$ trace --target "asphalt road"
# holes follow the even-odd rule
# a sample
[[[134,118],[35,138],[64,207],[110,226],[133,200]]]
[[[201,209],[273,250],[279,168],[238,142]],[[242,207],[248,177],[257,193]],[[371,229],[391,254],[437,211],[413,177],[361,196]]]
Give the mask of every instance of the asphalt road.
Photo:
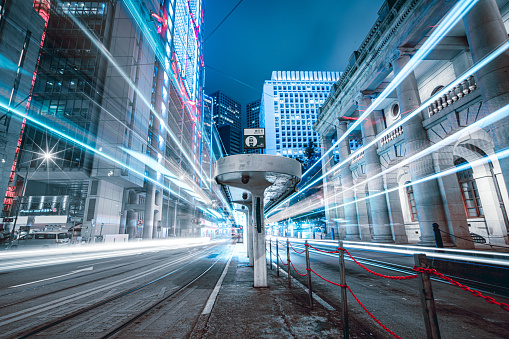
[[[359,299],[372,314],[386,326],[402,338],[425,338],[426,336],[417,279],[407,280],[390,280],[373,275],[352,261],[345,261],[347,283]],[[435,300],[441,338],[509,338],[509,312],[502,310],[499,306],[491,304],[451,284],[433,281],[432,286]],[[338,255],[329,256],[315,253],[310,253],[311,268],[324,277],[339,284],[339,274]],[[377,325],[350,294],[347,295],[349,315],[369,327],[376,337],[385,338],[393,338],[381,326]],[[338,310],[341,310],[340,295],[340,288],[324,281],[313,274],[312,282],[315,293]],[[408,266],[412,266],[412,258],[406,258],[393,254],[377,253],[375,258],[380,261],[402,263],[408,261]],[[305,256],[291,250],[290,257],[296,269],[302,274],[306,273]],[[369,265],[368,268],[378,273],[392,276],[405,274]],[[499,302],[509,303],[509,298],[483,291],[483,295],[494,297]],[[280,245],[279,252],[284,262],[286,258],[286,245]],[[303,278],[292,272],[292,277],[297,279],[307,287],[307,277]],[[350,253],[356,257],[366,256],[366,251],[354,251]],[[303,247],[297,247],[298,252]],[[285,272],[288,266],[284,266]]]
[[[120,338],[175,337],[186,337],[191,331],[220,275],[231,253],[229,242],[191,244],[186,246],[176,246],[165,244],[128,248],[103,250],[96,248],[92,251],[38,252],[32,256],[4,257],[0,258],[0,338],[17,338],[30,336],[42,338],[93,338],[116,337]]]

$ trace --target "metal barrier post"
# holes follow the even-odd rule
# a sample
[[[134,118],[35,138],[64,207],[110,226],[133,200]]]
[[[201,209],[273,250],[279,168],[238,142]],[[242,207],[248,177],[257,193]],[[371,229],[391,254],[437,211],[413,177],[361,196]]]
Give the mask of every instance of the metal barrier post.
[[[436,223],[433,223],[432,226],[433,228],[436,245],[437,248],[443,248],[443,242],[439,227],[440,226]]]
[[[339,249],[339,255],[340,275],[341,293],[342,313],[343,331],[345,339],[349,339],[348,309],[347,308],[347,294],[346,283],[345,266],[344,251]],[[343,249],[343,243],[340,239],[339,243],[339,247]]]
[[[417,277],[422,306],[427,338],[437,339],[441,338],[438,323],[434,300],[431,283],[430,277],[429,273],[423,272],[417,272]],[[426,255],[424,254],[414,254],[415,267],[427,268]]]
[[[287,257],[288,275],[288,284],[291,289],[291,268],[290,251],[289,241],[287,238]]]
[[[272,271],[272,242],[270,238],[269,241],[269,250],[270,264],[270,268]]]
[[[309,249],[308,242],[306,239],[305,244],[306,262],[308,279],[308,283],[309,301],[310,307],[313,308],[312,286],[311,279],[310,262],[309,253]]]
[[[279,242],[276,238],[276,255],[277,271],[277,277],[279,277],[279,254],[278,250],[279,246]]]

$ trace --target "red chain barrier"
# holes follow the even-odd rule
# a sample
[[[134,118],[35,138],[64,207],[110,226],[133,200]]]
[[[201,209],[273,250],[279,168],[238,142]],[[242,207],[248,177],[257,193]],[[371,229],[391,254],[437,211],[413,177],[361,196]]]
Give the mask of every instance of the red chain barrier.
[[[401,338],[392,331],[390,330],[377,319],[360,301],[352,291],[348,285],[342,285],[331,281],[323,277],[313,270],[311,268],[309,271],[313,272],[316,275],[325,281],[326,281],[334,285],[347,288],[355,299],[359,304],[370,316],[376,322],[384,329],[390,334],[396,338],[401,339]]]
[[[331,281],[325,278],[320,275],[315,271],[313,269],[309,269],[309,271],[313,272],[316,275],[325,281],[326,281],[334,285],[342,287],[347,287],[347,285],[342,285]]]
[[[287,265],[289,265],[287,263],[285,264],[282,259],[280,255],[278,253],[278,256],[282,264],[286,266]]]
[[[339,251],[327,251],[321,250],[317,248],[312,246],[313,245],[306,244],[308,245],[304,245],[307,246],[320,252],[327,253],[339,253]]]
[[[297,251],[291,244],[290,242],[290,247],[291,247],[293,251],[299,254],[301,254],[305,252],[305,250],[301,252]]]
[[[412,270],[419,272],[424,272],[438,276],[442,279],[447,281],[454,285],[459,287],[463,290],[472,293],[476,297],[480,297],[489,303],[497,305],[501,307],[505,311],[509,311],[509,304],[498,302],[492,297],[482,295],[481,292],[472,289],[450,278],[439,272],[434,269],[418,267],[414,266]]]
[[[396,334],[392,331],[390,330],[384,325],[363,305],[350,288],[351,287],[347,286],[346,287],[350,292],[355,299],[359,304],[373,320],[377,323],[385,330],[390,334],[396,338],[399,339],[401,339],[401,337]]]
[[[417,275],[399,276],[390,276],[381,274],[373,271],[369,269],[357,261],[346,249],[342,248],[337,248],[340,250],[344,251],[349,255],[352,260],[367,271],[377,276],[384,278],[395,280],[406,280],[413,279],[417,278]]]
[[[298,275],[304,277],[302,276],[307,276],[307,272],[306,274],[302,274],[298,272],[294,266],[292,261],[290,261],[291,266]]]

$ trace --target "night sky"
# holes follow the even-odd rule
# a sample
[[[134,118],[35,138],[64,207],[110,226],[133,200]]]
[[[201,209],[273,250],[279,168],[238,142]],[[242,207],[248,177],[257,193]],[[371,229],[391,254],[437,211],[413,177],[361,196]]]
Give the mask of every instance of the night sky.
[[[384,1],[380,0],[256,0],[244,0],[217,30],[209,38],[209,35],[240,0],[204,0],[204,57],[206,68],[205,81],[205,91],[207,95],[219,89],[242,104],[243,113],[248,102],[261,98],[263,82],[270,79],[272,70],[316,71],[342,71],[346,66],[353,51],[358,48],[377,19],[377,13]],[[243,85],[239,81],[250,86]]]

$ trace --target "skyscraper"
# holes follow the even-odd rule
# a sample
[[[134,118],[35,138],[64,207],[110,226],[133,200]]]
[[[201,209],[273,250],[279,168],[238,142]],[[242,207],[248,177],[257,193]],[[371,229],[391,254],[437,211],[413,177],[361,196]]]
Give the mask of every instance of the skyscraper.
[[[223,144],[228,144],[231,152],[227,155],[239,154],[242,152],[241,131],[241,104],[226,95],[220,91],[217,91],[209,95],[213,98],[213,124],[215,124],[218,129],[223,140]],[[229,128],[220,128],[225,125],[229,125]],[[224,138],[228,138],[230,140],[225,140]]]
[[[15,163],[17,177],[12,182],[20,208],[9,213],[20,215],[18,226],[26,224],[38,228],[46,227],[50,218],[55,227],[82,227],[82,235],[91,238],[98,235],[126,233],[131,237],[164,237],[170,235],[190,235],[199,233],[191,220],[202,215],[201,201],[210,202],[201,189],[210,187],[210,171],[200,165],[203,160],[202,129],[205,125],[202,108],[203,78],[201,39],[202,12],[201,1],[172,0],[131,2],[94,1],[77,3],[51,2],[51,10],[40,14],[41,4],[49,6],[49,1],[37,0],[33,6],[43,18],[33,22],[42,28],[47,24],[37,75],[34,79],[33,94],[19,156]],[[31,94],[30,86],[25,86],[19,96]],[[33,57],[25,67],[30,70],[35,62]],[[42,31],[34,34],[40,42]],[[208,154],[205,162],[210,163]]]
[[[266,128],[266,154],[280,155],[297,159],[303,157],[304,150],[311,140],[316,148],[320,147],[319,135],[311,129],[319,113],[319,108],[324,102],[330,91],[331,86],[340,78],[340,72],[294,71],[273,71],[271,80],[265,81],[262,95],[260,118],[261,127]]]
[[[246,107],[246,128],[259,128],[260,126],[260,115],[261,99],[259,99],[254,101],[247,104]],[[262,153],[262,149],[246,149],[247,153]]]

